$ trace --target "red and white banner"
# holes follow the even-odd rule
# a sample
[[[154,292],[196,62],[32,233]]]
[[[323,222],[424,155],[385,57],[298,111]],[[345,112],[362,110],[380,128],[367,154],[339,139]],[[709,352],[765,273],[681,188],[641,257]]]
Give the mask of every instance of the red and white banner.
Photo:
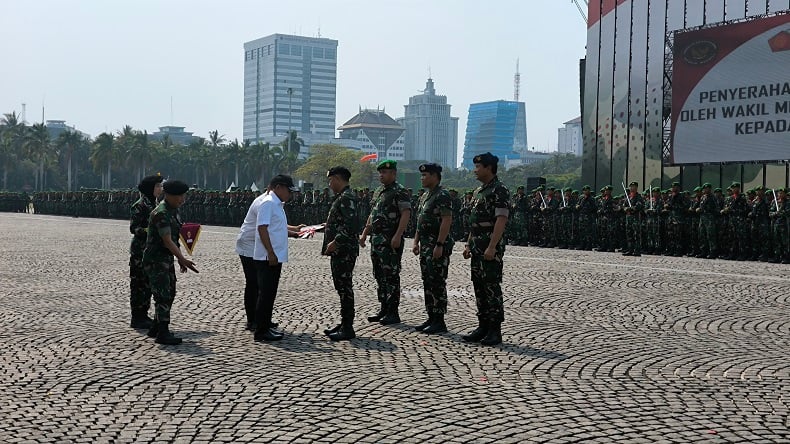
[[[790,159],[790,13],[750,21],[675,34],[672,86],[672,163],[677,164],[764,161]]]

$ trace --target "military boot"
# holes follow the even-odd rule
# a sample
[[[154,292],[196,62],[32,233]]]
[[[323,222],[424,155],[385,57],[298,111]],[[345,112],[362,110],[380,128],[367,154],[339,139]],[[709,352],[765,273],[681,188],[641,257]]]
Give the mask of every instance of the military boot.
[[[325,329],[324,332],[325,335],[329,336],[334,333],[338,332],[341,328],[342,327],[342,323],[340,324],[339,324],[333,328],[329,329]]]
[[[423,333],[428,334],[435,334],[447,332],[447,328],[444,319],[444,314],[442,313],[432,315],[433,321],[429,326],[422,330]]]
[[[379,323],[383,325],[389,325],[394,324],[402,322],[401,321],[398,310],[398,306],[390,304],[388,307],[386,315],[379,320]]]
[[[130,327],[137,329],[147,329],[151,327],[152,323],[152,319],[148,317],[147,310],[136,308],[132,309]]]
[[[502,342],[501,327],[501,322],[491,322],[486,336],[479,342],[483,345],[491,346],[499,344]]]
[[[148,331],[147,336],[152,338],[156,338],[158,334],[159,328],[159,324],[157,320],[153,319],[150,326]]]
[[[160,322],[159,324],[158,331],[155,342],[159,344],[170,345],[177,345],[182,343],[182,339],[174,336],[169,330],[169,323],[165,322]]]
[[[386,310],[386,303],[382,302],[381,307],[379,311],[376,315],[370,316],[367,318],[369,322],[379,322],[384,316],[385,318]]]
[[[334,341],[350,340],[356,337],[353,327],[353,320],[344,320],[340,326],[339,330],[328,335],[331,340]]]
[[[415,325],[415,330],[418,331],[422,331],[430,325],[432,324],[434,316],[433,314],[429,314],[429,318],[424,322],[423,323],[416,326]]]
[[[462,339],[467,342],[477,342],[484,338],[488,332],[488,328],[487,324],[484,320],[480,319],[478,327],[467,335],[463,335]]]

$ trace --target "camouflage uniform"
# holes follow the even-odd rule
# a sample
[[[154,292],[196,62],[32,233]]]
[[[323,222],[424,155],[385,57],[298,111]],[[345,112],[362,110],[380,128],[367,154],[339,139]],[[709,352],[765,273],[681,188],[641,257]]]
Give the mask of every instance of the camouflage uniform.
[[[170,323],[170,310],[176,294],[176,279],[174,261],[174,256],[165,246],[162,239],[163,236],[169,236],[175,245],[179,247],[179,235],[182,223],[179,218],[177,209],[169,206],[166,201],[162,201],[151,213],[147,230],[147,242],[143,257],[143,265],[145,272],[148,277],[155,304],[155,323]]]
[[[668,196],[663,207],[667,215],[667,222],[666,226],[667,234],[667,242],[666,249],[667,253],[676,256],[682,256],[684,252],[684,247],[683,238],[686,222],[686,213],[690,204],[682,192],[674,192]]]
[[[151,293],[150,283],[143,269],[143,253],[146,247],[148,223],[151,212],[155,205],[150,199],[141,193],[139,198],[131,208],[130,232],[133,236],[130,247],[130,304],[133,315],[146,315],[150,307]]]
[[[780,198],[772,209],[776,211],[771,212],[770,216],[773,223],[773,237],[774,257],[773,262],[780,262],[786,264],[790,263],[790,241],[788,240],[790,235],[790,203],[785,196],[785,199]]]
[[[347,185],[341,193],[337,195],[329,210],[321,252],[325,252],[328,244],[334,240],[337,249],[330,255],[330,265],[334,287],[340,298],[342,324],[352,326],[355,314],[354,307],[354,295],[352,278],[356,260],[359,254],[359,246],[357,234],[359,230],[359,221],[358,216],[359,202],[355,192]]]
[[[477,188],[474,192],[470,217],[470,225],[471,231],[467,247],[471,250],[471,274],[476,300],[478,317],[482,324],[499,323],[504,322],[503,297],[501,286],[503,275],[503,258],[505,250],[505,241],[504,237],[497,243],[494,259],[490,261],[484,260],[484,252],[488,247],[493,231],[497,216],[509,217],[509,207],[510,193],[503,183],[495,176],[492,181]]]
[[[595,199],[590,195],[582,195],[576,205],[578,213],[578,243],[577,248],[581,250],[591,250],[593,246],[594,242],[595,227],[594,225],[597,206]]]
[[[445,314],[447,310],[447,297],[446,282],[448,274],[449,257],[452,252],[454,242],[449,233],[444,242],[442,258],[433,259],[433,251],[437,244],[441,223],[442,216],[452,216],[452,201],[448,192],[439,185],[434,190],[430,190],[422,195],[418,204],[419,212],[417,223],[420,249],[419,253],[422,281],[423,279],[426,312],[430,315]]]
[[[728,258],[733,259],[737,258],[742,260],[750,255],[748,240],[749,235],[748,231],[747,216],[749,212],[749,205],[744,195],[739,192],[737,195],[733,194],[727,198],[724,208],[722,211],[728,218],[729,229],[733,236],[732,237],[731,247]]]
[[[371,257],[374,276],[377,282],[377,289],[378,299],[387,314],[397,314],[400,301],[400,280],[401,262],[404,246],[403,238],[398,249],[392,249],[391,241],[396,232],[401,219],[403,210],[411,209],[410,198],[408,190],[396,181],[386,186],[382,185],[375,190],[372,198],[370,220],[371,232]]]
[[[702,257],[715,258],[718,250],[717,241],[717,216],[719,213],[718,203],[715,197],[711,193],[706,193],[700,198],[698,212],[700,213],[699,232],[700,253],[697,257]]]
[[[641,256],[641,240],[642,220],[645,200],[640,193],[631,193],[627,200],[631,202],[622,208],[625,212],[625,221],[626,243],[624,254],[636,256]]]

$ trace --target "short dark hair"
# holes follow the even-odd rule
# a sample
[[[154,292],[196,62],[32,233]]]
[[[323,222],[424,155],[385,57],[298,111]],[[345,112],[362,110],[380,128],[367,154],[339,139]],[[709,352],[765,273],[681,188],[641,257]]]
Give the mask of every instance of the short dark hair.
[[[336,176],[342,178],[345,182],[349,181],[351,176],[351,172],[346,168],[342,166],[335,166],[337,167],[330,168],[327,173],[327,177]]]

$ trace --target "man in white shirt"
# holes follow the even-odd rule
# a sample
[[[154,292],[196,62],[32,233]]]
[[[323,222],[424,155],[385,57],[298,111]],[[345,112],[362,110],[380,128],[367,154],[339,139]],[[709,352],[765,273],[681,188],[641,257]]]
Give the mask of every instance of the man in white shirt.
[[[243,223],[240,228],[236,243],[236,252],[240,258],[245,278],[244,301],[244,305],[246,317],[246,329],[254,332],[256,329],[255,314],[258,295],[257,273],[253,257],[256,240],[258,210],[263,200],[269,192],[268,188],[267,190],[253,201],[249,208]],[[289,234],[292,237],[296,237],[296,233],[305,226],[304,224],[296,226],[288,226]],[[270,326],[273,328],[277,328],[277,322],[272,322]]]
[[[293,192],[298,190],[290,176],[279,175],[270,180],[269,191],[262,200],[258,208],[257,227],[253,256],[257,273],[258,297],[255,318],[257,325],[254,337],[254,341],[274,341],[283,339],[283,334],[271,328],[271,319],[283,263],[288,262],[288,237],[289,233],[286,215],[284,209],[284,203],[290,199]]]

